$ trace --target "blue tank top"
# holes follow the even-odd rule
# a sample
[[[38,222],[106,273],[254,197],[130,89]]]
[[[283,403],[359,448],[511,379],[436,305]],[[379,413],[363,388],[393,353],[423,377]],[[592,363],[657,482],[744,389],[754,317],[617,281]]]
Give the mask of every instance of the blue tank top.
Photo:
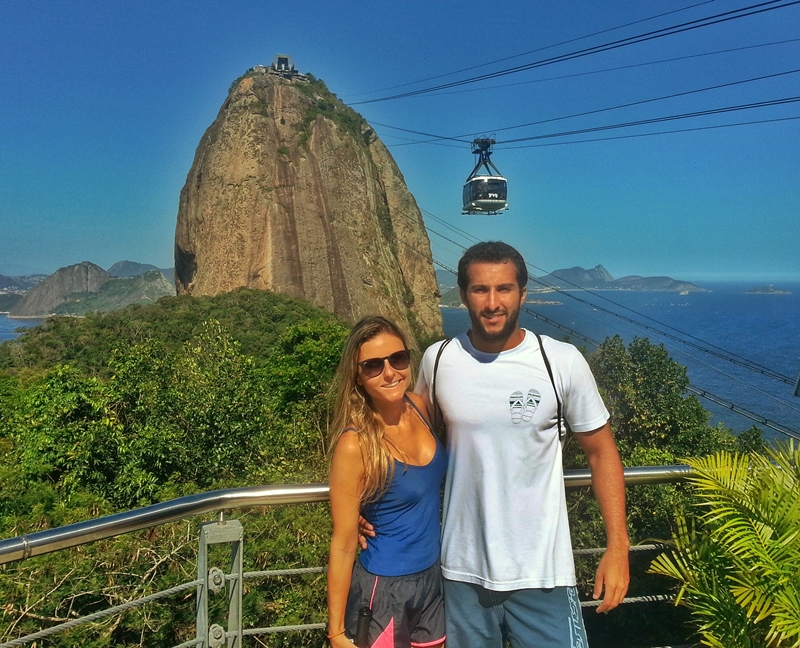
[[[431,431],[436,442],[435,454],[429,463],[423,466],[407,465],[395,459],[395,475],[385,493],[377,500],[363,506],[363,514],[374,526],[377,535],[373,538],[367,538],[368,549],[361,551],[359,558],[364,569],[373,574],[381,576],[399,576],[413,574],[429,568],[438,560],[440,551],[440,519],[441,487],[448,465],[446,452],[436,435]],[[430,431],[430,426],[411,400],[406,398]]]

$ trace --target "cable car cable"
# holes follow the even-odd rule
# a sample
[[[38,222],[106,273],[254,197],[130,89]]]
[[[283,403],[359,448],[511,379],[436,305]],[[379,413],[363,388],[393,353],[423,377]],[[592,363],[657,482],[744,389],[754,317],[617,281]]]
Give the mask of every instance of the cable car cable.
[[[743,126],[789,121],[800,119],[800,115],[796,117],[791,117],[757,120],[718,125],[661,131],[628,135],[623,135],[557,142],[553,142],[505,147],[509,150],[516,150],[532,148],[559,146],[584,143],[602,142],[643,137],[702,131]]]
[[[786,408],[800,413],[800,407],[793,405],[770,393],[752,385],[752,383],[746,382],[740,378],[726,372],[721,369],[701,360],[701,359],[677,348],[674,344],[665,343],[664,345],[672,349],[678,354],[686,356],[710,369],[718,372],[730,380],[741,384],[745,386],[750,390],[754,391],[776,402]]]
[[[694,387],[690,384],[686,389],[695,394],[733,411],[744,417],[754,421],[787,436],[800,439],[800,434],[787,427],[756,414],[729,401],[704,390]],[[523,306],[521,310],[546,323],[594,346],[599,347],[600,343],[568,327],[562,325],[530,309]],[[406,248],[418,255],[430,260],[435,264],[452,273],[457,274],[453,269],[441,263],[431,256],[424,255],[417,249],[400,241]],[[465,247],[436,231],[426,227],[427,230],[454,244],[463,251]],[[611,311],[607,312],[612,315],[619,316]]]
[[[507,150],[519,150],[523,149],[561,146],[584,143],[601,142],[671,134],[712,130],[742,126],[763,124],[796,120],[800,117],[784,117],[768,119],[753,120],[706,126],[641,133],[565,141],[561,142],[551,142],[503,147]],[[450,148],[462,148],[451,145],[443,144],[437,141],[426,141],[418,140],[412,142],[387,145],[388,147],[395,148],[416,144],[429,144],[443,146]],[[385,136],[392,137],[390,134]]]
[[[585,300],[558,287],[546,285],[536,277],[529,273],[529,280],[552,289],[558,293],[617,318],[644,329],[714,356],[778,381],[793,385],[794,381],[771,369],[692,335],[635,311],[585,288],[572,284],[577,288],[636,314],[673,330],[683,335],[697,340],[703,344],[720,350],[724,353],[705,348],[659,329],[632,319],[626,316]],[[456,245],[460,244],[429,228],[425,228],[432,233]],[[529,267],[537,267],[525,262]],[[540,267],[536,269],[543,271]]]
[[[515,67],[462,80],[422,89],[375,99],[353,102],[349,105],[359,105],[392,100],[425,94],[521,72],[620,48],[697,29],[800,4],[800,0],[769,0],[765,2],[699,19],[599,45]]]
[[[573,38],[526,52],[505,57],[492,61],[454,71],[380,89],[355,94],[347,96],[354,97],[383,92],[445,77],[500,63],[525,56],[582,40],[627,27],[691,9],[717,1],[715,0],[704,0],[704,1],[678,9],[655,15],[650,17],[627,23],[582,36]]]
[[[685,390],[731,410],[742,416],[791,438],[800,440],[800,434],[792,429],[750,411],[726,399],[720,397],[706,390],[699,389],[689,384]],[[547,324],[598,348],[600,343],[568,327],[562,325],[549,318],[538,313],[522,305],[520,310]],[[434,263],[446,270],[455,273],[453,269],[434,259]]]
[[[560,117],[556,117],[518,125],[493,129],[495,133],[558,121],[611,111],[680,97],[755,82],[798,73],[800,68],[791,70],[775,73],[698,89],[690,90],[663,96],[631,102],[614,106],[576,113]]]
[[[507,140],[496,143],[506,144],[577,135],[639,126],[693,118],[711,115],[724,114],[735,112],[795,103],[800,102],[800,96],[784,98],[724,107],[665,116],[628,122],[546,134]]]
[[[481,92],[488,90],[512,87],[574,78],[643,67],[709,56],[790,43],[800,41],[796,38],[754,45],[745,46],[671,58],[619,66],[569,74],[547,77],[525,81],[506,83],[478,88],[472,88],[438,93],[438,96],[468,93]]]
[[[662,96],[597,109],[510,126],[491,129],[494,133],[512,130],[601,113],[671,99],[753,82],[765,80],[798,73],[800,68],[751,78]],[[430,137],[437,141],[442,140],[453,141],[463,143],[471,143],[462,138],[469,136],[465,134],[454,136],[443,136],[394,126],[379,122],[370,122],[370,124],[404,132]],[[508,140],[499,143],[503,144],[520,140]],[[414,143],[429,143],[424,141],[411,142]]]
[[[792,438],[800,440],[800,434],[789,428],[783,426],[770,420],[753,413],[731,402],[721,398],[705,390],[699,389],[690,385],[686,389],[695,394],[733,411],[743,416]]]
[[[370,126],[379,126],[403,132],[420,135],[433,138],[437,141],[442,140],[449,141],[453,141],[466,144],[471,144],[472,139],[468,140],[461,139],[467,135],[463,135],[454,137],[443,136],[405,128],[393,126],[379,122],[369,121]]]
[[[564,295],[582,302],[606,313],[649,331],[681,343],[714,356],[773,379],[789,384],[794,384],[792,380],[768,368],[762,367],[750,360],[723,349],[724,354],[708,349],[646,324],[639,322],[619,313],[616,313],[596,304],[592,304],[554,286],[550,286],[533,278],[539,284],[551,288]],[[588,289],[580,288],[586,292],[599,297],[595,292]],[[720,349],[715,345],[700,340],[703,344]],[[660,325],[678,330],[659,321]],[[658,321],[638,313],[637,315],[656,321]],[[626,308],[615,302],[611,302],[618,306]],[[690,335],[682,332],[682,335]],[[698,339],[694,336],[689,336]]]
[[[726,360],[732,361],[732,358],[736,358],[749,365],[744,367],[788,384],[795,384],[791,378],[749,359],[668,324],[637,311],[591,289],[581,286],[563,278],[558,278],[577,289],[590,294],[595,297],[673,331],[678,334],[695,340],[700,343],[723,353],[726,356],[719,356]],[[430,212],[426,210],[420,210],[426,215],[452,230],[475,242],[480,242],[478,239],[465,231],[455,227]],[[597,305],[581,299],[570,293],[564,293],[565,295],[586,305],[606,311]],[[552,273],[529,262],[525,262],[528,267],[542,273],[546,276]],[[531,280],[544,285],[536,276],[529,274]],[[666,332],[651,328],[657,333],[666,336]],[[449,241],[459,246],[462,252],[465,248],[454,241]],[[563,292],[556,286],[548,286],[559,292]],[[607,314],[618,316],[613,311]],[[441,233],[435,232],[438,236],[442,237]],[[685,343],[682,339],[678,342]]]
[[[422,94],[464,85],[540,67],[578,58],[592,54],[612,50],[632,44],[636,44],[654,39],[724,22],[798,4],[798,0],[776,7],[759,8],[782,0],[770,0],[769,2],[751,6],[696,21],[675,26],[593,47],[529,64],[461,81],[455,82],[421,90],[368,101],[355,102],[351,105],[367,103],[372,103]],[[737,16],[728,15],[756,8],[750,13]],[[715,19],[721,16],[729,16],[704,24],[692,24]]]

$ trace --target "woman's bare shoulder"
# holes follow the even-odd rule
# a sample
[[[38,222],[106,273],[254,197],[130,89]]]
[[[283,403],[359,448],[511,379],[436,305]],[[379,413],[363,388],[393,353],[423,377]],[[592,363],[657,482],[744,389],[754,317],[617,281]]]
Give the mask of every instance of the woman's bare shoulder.
[[[422,413],[426,418],[429,418],[428,413],[427,404],[425,398],[422,396],[413,392],[407,392],[406,395],[413,403]]]
[[[335,445],[334,456],[339,455],[350,458],[355,457],[361,458],[361,449],[359,439],[359,434],[355,428],[347,428],[341,435]]]

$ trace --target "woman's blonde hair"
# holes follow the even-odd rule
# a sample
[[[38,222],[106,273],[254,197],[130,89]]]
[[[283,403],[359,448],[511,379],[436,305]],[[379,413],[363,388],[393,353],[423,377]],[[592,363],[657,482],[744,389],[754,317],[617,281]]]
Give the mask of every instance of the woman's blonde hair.
[[[396,324],[381,316],[367,316],[355,325],[347,338],[334,381],[335,402],[329,429],[329,458],[333,455],[337,442],[348,427],[356,430],[364,467],[364,475],[362,497],[363,502],[374,501],[384,493],[394,475],[394,458],[390,450],[391,444],[385,435],[385,428],[373,409],[370,397],[357,381],[359,352],[364,343],[382,334],[387,334],[397,337],[403,344],[404,348],[408,349],[407,338]],[[410,365],[412,382],[414,372]]]

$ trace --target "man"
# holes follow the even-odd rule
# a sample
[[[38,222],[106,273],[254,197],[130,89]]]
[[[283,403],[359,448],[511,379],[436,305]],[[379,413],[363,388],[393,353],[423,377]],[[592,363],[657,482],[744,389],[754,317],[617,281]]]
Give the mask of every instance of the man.
[[[593,598],[604,597],[596,612],[605,612],[617,606],[627,592],[629,541],[626,528],[624,479],[620,460],[608,423],[608,414],[586,362],[574,346],[541,337],[553,373],[551,379],[536,335],[518,326],[519,309],[526,299],[527,269],[519,252],[502,242],[482,242],[468,249],[458,264],[458,285],[471,319],[471,330],[457,336],[442,350],[435,376],[435,397],[446,426],[450,454],[443,507],[442,572],[444,577],[448,648],[487,646],[501,648],[507,638],[515,648],[539,646],[587,646],[577,595],[563,483],[559,412],[587,456],[607,535],[607,549],[598,568]],[[423,359],[416,391],[433,403],[434,366],[441,342],[429,348]]]

